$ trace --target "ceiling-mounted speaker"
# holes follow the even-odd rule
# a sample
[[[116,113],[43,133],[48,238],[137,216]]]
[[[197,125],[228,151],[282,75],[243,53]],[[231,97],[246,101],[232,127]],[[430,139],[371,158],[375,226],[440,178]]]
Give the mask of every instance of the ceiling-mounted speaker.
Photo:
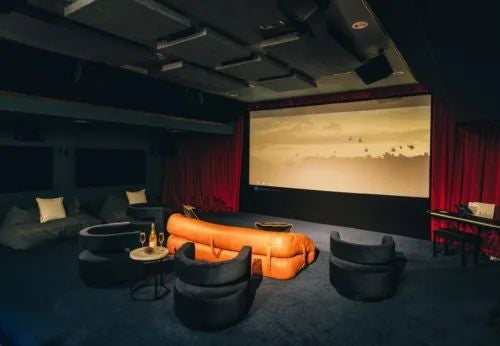
[[[4,0],[0,1],[0,13],[9,13],[18,7],[23,6],[21,5],[26,5],[27,1],[28,0]]]
[[[357,74],[363,81],[367,85],[383,79],[389,76],[393,73],[393,69],[387,59],[383,53],[374,58],[367,60],[364,64],[354,70]]]

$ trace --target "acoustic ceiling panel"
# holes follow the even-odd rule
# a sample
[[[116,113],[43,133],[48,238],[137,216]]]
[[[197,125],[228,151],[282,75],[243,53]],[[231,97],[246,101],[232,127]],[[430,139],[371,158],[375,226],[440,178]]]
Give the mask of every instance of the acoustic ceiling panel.
[[[242,89],[248,87],[247,84],[231,77],[223,75],[217,72],[181,61],[170,63],[162,66],[159,72],[160,76],[162,77],[183,85],[200,89],[210,92],[219,93],[223,93]]]
[[[74,24],[65,26],[59,26],[55,23],[47,22],[41,20],[21,13],[13,12],[0,20],[0,37],[9,40],[45,50],[85,60],[95,61],[115,66],[119,66],[132,63],[138,61],[143,61],[154,58],[154,54],[147,49],[109,37],[97,34],[92,30]]]
[[[65,7],[64,14],[68,18],[89,26],[135,42],[143,44],[155,48],[157,40],[189,28],[192,25],[189,19],[152,0],[77,0]]]
[[[204,0],[200,1],[176,0],[160,0],[178,9],[193,18],[195,18],[220,31],[229,33],[247,45],[253,45],[258,43],[263,39],[261,26],[275,25],[281,21],[285,21],[288,19],[279,8],[277,0],[231,0]]]
[[[327,32],[322,35],[314,38],[310,36],[295,34],[277,37],[262,42],[261,47],[270,55],[286,63],[291,67],[301,71],[315,79],[331,74],[347,72],[352,70],[361,64],[351,54],[331,37]]]
[[[247,48],[209,29],[206,28],[194,34],[182,37],[178,39],[170,41],[159,41],[157,47],[162,53],[206,66],[213,67],[221,63],[249,56],[250,52]]]
[[[254,81],[279,76],[283,76],[289,74],[289,69],[286,67],[274,62],[267,58],[260,56],[232,63],[217,66],[216,70],[235,77],[249,81]]]
[[[258,86],[264,87],[277,92],[285,92],[293,90],[310,89],[316,87],[315,83],[307,80],[307,79],[295,74],[289,75],[291,76],[280,77],[263,80],[258,82]]]

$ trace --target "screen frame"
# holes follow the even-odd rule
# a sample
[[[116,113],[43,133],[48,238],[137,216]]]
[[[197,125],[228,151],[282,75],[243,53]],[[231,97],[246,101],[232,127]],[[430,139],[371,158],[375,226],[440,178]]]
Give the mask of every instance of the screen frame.
[[[369,98],[355,98],[329,102],[298,102],[294,105],[292,102],[284,103],[287,107],[277,106],[271,103],[269,107],[250,107],[248,114],[248,126],[247,137],[248,142],[246,155],[247,155],[246,165],[248,165],[246,170],[247,178],[247,186],[256,191],[287,191],[291,190],[302,191],[310,191],[324,193],[329,193],[351,195],[349,194],[360,195],[400,198],[421,199],[430,200],[431,195],[432,149],[433,130],[432,126],[433,122],[433,95],[428,92],[417,92],[419,93],[401,94],[396,94],[383,97]],[[372,101],[379,101],[386,102],[394,100],[415,97],[429,97],[429,162],[427,174],[428,184],[428,191],[426,196],[411,196],[399,194],[387,194],[377,193],[330,190],[312,189],[297,187],[270,185],[258,185],[250,183],[251,161],[251,122],[253,113],[260,112],[279,112],[285,110],[308,109],[323,106],[337,106],[345,104],[357,104]],[[304,114],[295,114],[298,115],[306,115]]]

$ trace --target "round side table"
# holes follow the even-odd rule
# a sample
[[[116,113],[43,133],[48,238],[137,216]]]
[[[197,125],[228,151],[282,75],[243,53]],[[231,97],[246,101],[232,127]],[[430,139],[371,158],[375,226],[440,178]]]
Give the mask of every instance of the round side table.
[[[146,265],[157,265],[160,269],[154,268],[154,280],[153,284],[149,283],[149,282],[136,285],[132,284],[130,287],[130,293],[133,300],[144,301],[153,301],[161,299],[169,293],[169,288],[166,287],[163,281],[163,271],[161,268],[161,264],[167,257],[169,253],[168,249],[163,247],[156,247],[152,253],[146,253],[143,247],[130,251],[129,255],[132,260],[143,262]],[[144,291],[152,291],[149,295],[143,296]]]

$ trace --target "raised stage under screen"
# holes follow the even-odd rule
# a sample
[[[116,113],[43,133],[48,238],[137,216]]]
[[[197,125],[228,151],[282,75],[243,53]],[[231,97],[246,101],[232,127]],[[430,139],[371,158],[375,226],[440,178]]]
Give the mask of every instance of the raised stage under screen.
[[[418,197],[429,197],[430,130],[431,99],[429,95],[397,98],[332,104],[326,105],[255,111],[250,113],[250,142],[249,183],[253,185],[366,194]]]

